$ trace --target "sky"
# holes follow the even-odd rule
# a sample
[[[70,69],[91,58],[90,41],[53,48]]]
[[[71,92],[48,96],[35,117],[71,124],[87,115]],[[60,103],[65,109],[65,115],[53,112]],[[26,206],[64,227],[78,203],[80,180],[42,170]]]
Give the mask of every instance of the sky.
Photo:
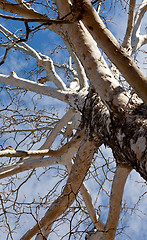
[[[119,231],[124,226],[125,228],[122,234],[116,236],[116,240],[145,240],[146,235],[147,217],[146,218],[147,211],[146,196],[147,188],[142,178],[133,170],[128,179],[125,188],[123,200],[123,208],[119,227]],[[59,194],[65,183],[65,178],[62,182],[61,180],[65,173],[65,168],[60,166],[56,169],[53,165],[50,169],[37,169],[30,179],[26,182],[20,190],[18,197],[18,202],[30,202],[34,200],[39,201],[40,198],[45,199],[46,194],[55,186],[55,195]],[[69,55],[61,38],[56,34],[48,30],[44,30],[36,33],[28,42],[29,45],[34,47],[38,51],[51,57],[55,63],[59,64],[68,63],[68,59]],[[10,74],[10,71],[15,71],[20,76],[35,81],[37,80],[38,74],[36,71],[36,62],[31,56],[30,58],[24,54],[17,51],[11,51],[8,55],[5,63],[0,68],[0,73],[6,74]],[[26,92],[20,102],[18,94],[15,100],[18,99],[21,104],[21,108],[18,108],[19,112],[23,107],[28,108],[34,111],[34,105],[31,100],[32,98],[36,105],[37,103],[37,108],[36,112],[46,108],[48,112],[52,110],[53,113],[58,113],[60,119],[66,111],[67,105],[55,99],[42,96],[41,98],[32,93]],[[92,178],[87,177],[85,181],[97,209],[101,210],[101,220],[105,222],[108,213],[108,209],[110,189],[111,182],[108,180],[105,181],[103,187],[105,189],[98,194],[99,183]],[[103,17],[107,17],[107,23],[110,29],[117,39],[121,42],[125,31],[127,16],[127,12],[121,8],[120,4],[116,4],[115,12],[113,8],[108,15],[103,13]],[[21,216],[19,220],[20,223],[23,227],[14,231],[14,239],[18,240],[23,233],[29,229],[30,225],[33,225],[35,222],[29,214],[30,208],[25,208],[26,214]],[[68,220],[66,223],[59,227],[51,234],[50,239],[60,239],[59,235],[63,236],[68,231],[70,226]],[[14,24],[14,22],[9,22],[0,18],[0,24],[2,24],[13,32],[21,33],[20,29],[24,29],[24,25],[21,23]],[[10,103],[9,90],[0,92],[0,108],[2,109]],[[18,139],[13,143],[12,138],[5,135],[0,140],[0,146],[4,140],[4,146],[13,144],[16,146],[22,136],[18,134]],[[10,187],[14,189],[18,187],[22,182],[27,173],[22,173],[18,175],[18,181]],[[113,158],[111,150],[103,146],[102,149],[107,160],[111,161]],[[66,77],[62,70],[56,68],[57,72],[68,85],[71,76]],[[98,153],[96,166],[100,168],[104,163],[100,153]],[[6,234],[5,229],[0,229],[0,239],[6,239]],[[101,170],[98,174],[100,183],[104,179],[104,175]],[[9,215],[9,223],[14,224],[14,216]],[[140,67],[142,67],[143,59],[142,53],[140,52],[139,61],[140,59]],[[81,231],[90,222],[86,222],[81,226]],[[45,210],[38,208],[38,211],[42,216]],[[14,109],[17,109],[15,102],[9,108]],[[53,147],[56,148],[58,146],[59,140],[54,143]],[[113,15],[113,19],[108,22],[109,15]],[[142,31],[145,32],[145,22],[143,22]],[[35,145],[36,149],[43,143],[41,142]],[[0,49],[0,56],[4,53],[4,49]],[[7,179],[4,179],[1,184],[6,184]],[[91,166],[90,172],[94,171],[93,166]],[[110,8],[110,5],[106,5],[106,9]],[[0,184],[0,193],[3,186]],[[50,198],[47,203],[47,207],[50,203]],[[32,68],[33,70],[32,74],[29,73]],[[21,123],[19,127],[25,127]],[[115,164],[112,162],[112,170]],[[15,176],[11,179],[15,182]],[[66,235],[63,239],[69,239]],[[44,71],[40,76],[44,76]],[[19,145],[23,148],[27,146]],[[112,175],[110,173],[110,179],[112,179]],[[59,185],[55,185],[60,181],[61,181]],[[25,143],[29,146],[28,142]],[[53,105],[55,109],[52,109]],[[14,90],[14,95],[16,94]],[[9,188],[7,190],[9,193]]]

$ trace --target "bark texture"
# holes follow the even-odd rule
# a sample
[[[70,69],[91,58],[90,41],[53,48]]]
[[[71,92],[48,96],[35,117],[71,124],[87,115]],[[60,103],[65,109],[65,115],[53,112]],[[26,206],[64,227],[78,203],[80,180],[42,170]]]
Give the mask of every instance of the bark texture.
[[[48,56],[42,54],[28,45],[19,38],[19,34],[11,32],[0,24],[0,31],[8,41],[2,46],[9,50],[13,48],[31,56],[36,60],[36,65],[39,70],[37,74],[41,78],[34,81],[20,77],[13,71],[8,75],[0,74],[0,83],[5,84],[55,98],[68,104],[70,109],[56,125],[49,136],[46,131],[46,141],[39,150],[31,151],[14,150],[13,148],[6,148],[0,151],[0,157],[22,157],[19,161],[2,166],[0,170],[0,179],[11,175],[35,168],[60,164],[66,167],[69,173],[69,176],[65,185],[61,192],[50,205],[43,217],[39,220],[38,216],[34,226],[27,231],[20,240],[29,240],[37,233],[36,240],[42,240],[48,236],[52,226],[62,214],[66,212],[76,199],[79,191],[81,192],[87,211],[95,228],[95,233],[89,234],[88,239],[113,240],[115,236],[121,211],[121,206],[124,188],[128,176],[133,168],[147,181],[147,105],[147,79],[130,56],[135,51],[145,44],[147,37],[141,37],[140,32],[140,23],[147,9],[146,0],[142,1],[135,14],[135,0],[130,0],[128,25],[122,46],[116,39],[103,22],[99,15],[100,5],[106,1],[74,0],[60,0],[52,1],[56,6],[55,12],[58,13],[58,18],[53,20],[44,14],[41,14],[32,8],[35,2],[31,1],[26,2],[21,0],[16,0],[17,5],[5,0],[0,1],[0,9],[9,13],[23,16],[20,21],[24,21],[26,28],[26,32],[31,31],[30,22],[37,22],[41,25],[35,28],[37,32],[42,25],[47,31],[53,31],[60,35],[65,44],[70,56],[68,67],[63,64],[66,81],[62,74],[58,74],[56,67],[60,68],[59,64],[54,64],[53,60]],[[96,211],[88,190],[83,182],[91,165],[94,155],[102,144],[111,148],[116,161],[116,169],[112,183],[111,189],[109,211],[107,220],[105,225],[100,219]],[[66,144],[56,151],[50,149],[58,134],[63,134]],[[125,79],[135,90],[138,95],[130,93],[130,89],[125,90],[120,82],[121,78]],[[98,12],[93,8],[93,3],[99,2]],[[111,63],[110,67],[102,51],[104,51]],[[3,213],[7,221],[7,212],[3,206]],[[11,20],[16,20],[16,16],[10,16]],[[50,87],[50,80],[56,87]],[[39,122],[40,115],[34,120]],[[44,139],[43,134],[38,142]],[[69,78],[67,68],[70,72],[71,76]],[[43,76],[39,72],[43,68]],[[2,14],[0,16],[8,18],[9,17]],[[17,120],[14,129],[18,127]],[[6,57],[5,56],[2,62],[5,63]],[[44,1],[49,5],[50,1]],[[66,83],[70,78],[70,84]],[[53,157],[43,158],[49,155]],[[2,198],[0,203],[4,204]],[[12,129],[14,123],[12,119]],[[100,187],[104,187],[102,183]],[[41,5],[43,8],[43,1]],[[9,227],[6,220],[7,227]],[[73,133],[77,131],[75,135]]]
[[[107,108],[103,103],[98,95],[92,89],[87,97],[83,111],[83,121],[85,122],[90,139],[97,141],[101,140],[105,145],[109,146],[112,150],[117,163],[121,165],[125,165],[134,169],[139,172],[142,177],[147,180],[147,171],[146,167],[147,157],[147,106],[144,104],[137,101],[135,97],[131,99],[125,111],[123,109],[118,115],[117,108],[115,112],[110,112]]]

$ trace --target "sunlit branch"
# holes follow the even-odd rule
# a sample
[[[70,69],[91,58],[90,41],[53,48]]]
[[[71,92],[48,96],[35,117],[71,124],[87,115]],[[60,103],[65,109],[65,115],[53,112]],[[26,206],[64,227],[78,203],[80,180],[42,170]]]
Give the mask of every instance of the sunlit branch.
[[[63,153],[61,149],[60,151],[62,152],[58,152],[58,150],[51,150],[47,149],[41,150],[31,150],[27,151],[19,150],[11,150],[6,148],[6,149],[0,151],[0,157],[19,157],[24,158],[32,156],[38,156],[42,157],[47,156],[51,156],[58,157],[62,155]]]
[[[84,68],[81,63],[77,55],[73,45],[69,40],[67,37],[61,30],[58,26],[55,26],[54,29],[55,32],[60,35],[64,42],[70,54],[70,55],[72,58],[76,67],[76,70],[77,72],[80,85],[81,90],[83,88],[88,88],[89,84],[88,86],[88,79],[85,72]]]
[[[99,13],[101,8],[102,0],[99,0],[98,2],[97,9],[98,14]]]
[[[14,0],[23,7],[29,9],[31,8],[29,3],[27,3],[23,0]]]
[[[68,111],[60,120],[56,125],[49,136],[48,137],[45,142],[41,147],[40,149],[49,149],[52,144],[60,131],[64,126],[72,117],[74,113],[75,112],[71,109],[68,110]]]
[[[87,208],[87,210],[92,221],[96,229],[102,232],[104,231],[104,224],[99,220],[99,216],[97,215],[95,210],[94,207],[90,194],[85,184],[83,182],[80,189],[80,192],[82,195],[84,201]],[[61,156],[61,160],[60,164],[64,164],[70,173],[72,167],[72,163],[71,160],[70,160],[78,149],[80,144],[80,142],[78,142],[68,150],[65,154]],[[42,229],[41,228],[41,232],[43,232],[46,237],[48,236],[51,228],[51,226],[47,227],[47,226]],[[36,236],[36,240],[42,240],[41,235],[42,234],[40,234]]]
[[[7,133],[11,133],[24,132],[32,132],[44,130],[50,130],[54,129],[54,127],[48,126],[44,127],[43,127],[31,129],[16,129],[4,130],[6,129],[2,130],[0,128],[0,133],[4,133],[3,134]]]
[[[99,217],[100,216],[96,214],[94,206],[92,202],[92,200],[89,192],[84,182],[81,186],[80,191],[81,193],[86,206],[90,217],[95,227],[98,231],[102,231],[103,233],[104,229],[104,224],[100,221]]]
[[[71,93],[67,91],[62,91],[51,87],[28,80],[21,78],[18,77],[15,72],[11,72],[11,75],[6,75],[0,74],[0,82],[1,84],[5,84],[21,88],[41,94],[53,97],[54,98],[56,98],[62,101],[67,102],[67,95]]]
[[[144,75],[136,64],[133,60],[127,53],[124,49],[122,49],[120,45],[116,39],[113,35],[106,27],[97,13],[93,7],[90,0],[81,0],[83,1],[76,0],[77,5],[75,5],[75,15],[78,14],[77,9],[81,8],[83,13],[82,16],[82,21],[95,40],[98,44],[103,50],[111,61],[116,65],[119,70],[128,82],[134,89],[140,97],[146,104],[147,102],[147,93],[146,95],[147,83],[146,76]]]
[[[25,158],[29,156],[38,156],[42,157],[47,156],[59,157],[63,154],[77,142],[81,141],[84,135],[84,131],[81,131],[81,133],[76,134],[73,138],[59,149],[57,150],[44,149],[40,150],[30,150],[26,151],[20,150],[16,150],[7,148],[3,150],[0,151],[0,157],[18,157]]]
[[[79,59],[75,53],[73,51],[72,53],[72,57],[76,66],[77,71],[80,82],[80,83],[81,88],[87,88],[89,87],[88,83],[88,79],[86,75],[85,71]]]
[[[63,90],[67,90],[67,88],[65,84],[56,72],[54,67],[53,60],[52,62],[51,58],[47,57],[48,56],[43,55],[40,53],[39,55],[41,56],[41,60],[38,60],[37,62],[38,66],[39,66],[43,67],[46,71],[47,72],[46,81],[50,81],[54,82],[54,83],[59,89]],[[43,83],[45,82],[41,82],[41,78],[39,81],[42,83]]]
[[[97,231],[90,236],[89,235],[88,240],[98,240],[96,239],[105,240],[114,240],[116,232],[118,225],[120,213],[121,212],[122,200],[124,189],[127,178],[131,171],[131,169],[121,166],[117,166],[116,169],[112,184],[111,191],[110,201],[109,208],[109,212],[106,224],[104,230],[105,231]]]
[[[143,0],[139,7],[137,13],[136,11],[135,20],[135,26],[138,27],[139,27],[143,17],[147,10],[147,0]]]
[[[40,157],[42,158],[36,158],[34,159],[30,158],[30,160],[25,160],[25,159],[14,164],[9,165],[1,167],[0,172],[0,179],[8,177],[18,173],[25,172],[23,171],[29,170],[34,168],[45,167],[57,164],[62,164],[61,159],[61,157],[48,157],[44,158]]]
[[[129,6],[128,21],[126,32],[123,42],[122,46],[128,50],[129,51],[133,50],[131,48],[131,38],[134,25],[134,20],[135,10],[135,6],[136,0],[130,0]]]
[[[147,43],[147,34],[145,35],[140,35],[140,32],[141,22],[147,10],[147,0],[144,0],[140,5],[137,12],[136,13],[134,23],[134,27],[132,35],[132,44],[133,52],[140,48],[143,45]]]
[[[60,161],[59,163],[64,165],[68,170],[70,172],[72,167],[72,163],[71,160],[74,155],[77,151],[80,145],[80,142],[76,142],[75,145],[72,146],[65,154],[61,156]],[[47,226],[45,225],[37,234],[35,240],[43,240],[43,236],[47,238],[50,232],[52,225],[51,223],[49,226]]]
[[[68,64],[65,63],[61,65],[54,63],[54,67],[55,66],[60,69],[61,67],[61,69],[65,69],[70,72],[73,76],[74,77],[78,77],[77,71],[73,68],[70,68]]]
[[[75,52],[75,51],[71,45],[72,44],[69,44],[67,39],[65,38],[64,37],[64,41],[72,57],[75,64],[78,75],[79,80],[81,88],[88,88],[89,84],[88,86],[88,80],[84,69],[80,61]]]
[[[103,232],[104,230],[104,224],[100,221],[99,216],[100,215],[97,215],[93,204],[92,199],[88,190],[84,182],[83,182],[80,188],[80,192],[85,203],[87,210],[92,221],[95,227],[98,231]],[[71,171],[72,163],[68,161],[68,165],[66,165],[67,168],[69,172]],[[69,157],[68,154],[67,157]]]
[[[11,164],[6,166],[2,166],[0,170],[0,178],[4,178],[15,174],[21,172],[34,168],[52,165],[57,164],[68,165],[69,158],[73,158],[72,157],[75,152],[75,148],[77,151],[77,145],[79,148],[79,145],[82,140],[84,136],[84,128],[82,131],[78,133],[72,138],[70,142],[69,142],[59,149],[54,151],[55,150],[50,150],[46,149],[33,151],[16,151],[12,149],[7,148],[1,151],[0,152],[1,157],[4,156],[19,157],[24,158],[28,156],[32,156],[32,157],[25,159],[20,159],[20,161],[14,164]],[[51,158],[42,158],[46,155],[47,157],[47,155],[54,156]],[[64,154],[68,151],[68,159],[66,159]],[[41,156],[41,158],[34,158],[36,155],[37,157]],[[48,153],[46,154],[43,153]]]
[[[82,66],[80,66],[80,63],[76,56],[74,56],[76,57],[72,56],[74,60],[77,67],[78,75],[79,73],[79,78],[81,83],[81,87],[86,87],[88,86],[87,82],[87,78],[85,74]],[[59,80],[59,75],[58,77],[56,73],[56,78],[54,73],[54,81],[55,79],[56,83],[60,83],[58,84],[58,88],[59,86],[60,85],[60,89],[66,89],[65,88],[65,84],[62,84],[62,88],[61,88],[61,84],[60,84],[62,81],[61,80],[60,78]],[[40,61],[40,60],[39,56],[37,56],[39,61]],[[40,16],[40,20],[42,15],[38,15]],[[46,79],[48,78],[44,78],[44,80],[48,80]],[[24,16],[21,12],[19,13]],[[44,20],[44,19],[45,18],[41,19]],[[48,79],[49,81],[50,79],[50,78]],[[32,10],[27,10],[30,11]],[[32,19],[31,15],[30,16]],[[51,72],[50,74],[52,75]],[[25,45],[24,46],[25,48]]]
[[[38,66],[39,66],[43,67],[46,71],[47,72],[47,76],[43,78],[44,79],[46,79],[43,81],[42,78],[38,81],[41,83],[43,83],[47,81],[53,81],[56,86],[60,89],[62,90],[66,90],[67,89],[66,86],[62,80],[56,72],[54,66],[53,62],[50,58],[46,56],[41,54],[42,53],[37,52],[32,48],[27,45],[26,43],[22,43],[22,42],[18,44],[18,41],[22,40],[18,38],[17,37],[15,34],[13,34],[1,25],[0,24],[0,29],[6,34],[13,39],[14,39],[13,46],[11,46],[28,54],[35,58],[36,58]],[[16,40],[16,44],[15,42]]]
[[[27,54],[28,54],[34,58],[37,58],[35,59],[39,60],[42,58],[39,55],[39,53],[35,51],[35,50],[25,43],[24,42],[16,43],[19,39],[15,34],[10,32],[10,31],[0,24],[0,30],[4,35],[5,33],[5,37],[9,39],[7,40],[11,40],[10,41],[15,43],[14,46],[14,48],[22,51]]]
[[[17,14],[23,16],[27,18],[38,19],[43,19],[47,21],[48,20],[50,19],[47,16],[40,14],[33,9],[31,8],[32,9],[24,8],[23,6],[16,4],[14,4],[5,0],[1,1],[0,2],[0,8],[5,11]]]
[[[79,150],[78,151],[76,159],[69,176],[66,184],[61,194],[51,205],[42,219],[22,237],[21,240],[28,240],[32,238],[39,230],[40,229],[46,225],[49,226],[72,204],[75,199],[79,189],[83,181],[90,166],[91,160],[95,151],[95,147],[93,143],[88,141],[84,141],[81,145]]]
[[[127,178],[131,171],[131,169],[121,166],[117,166],[111,189],[110,204],[109,208],[109,212],[106,225],[105,227],[105,231],[104,235],[103,240],[113,240],[115,236],[117,227],[118,225],[120,213],[121,212],[122,200],[124,189]]]
[[[68,37],[71,38],[74,46],[82,64],[86,70],[86,73],[89,79],[90,84],[95,88],[97,92],[103,100],[110,108],[111,109],[115,104],[119,109],[121,102],[123,105],[128,103],[128,97],[122,93],[123,91],[119,85],[119,82],[115,79],[106,62],[102,54],[98,48],[97,49],[97,44],[94,40],[89,32],[85,27],[81,21],[78,25],[73,25],[72,28],[72,32],[67,30],[68,26],[63,27],[64,31],[68,32]],[[114,89],[117,89],[117,96],[115,93],[115,99],[113,99],[114,95]],[[123,102],[119,100],[119,99],[123,98]],[[79,39],[81,40],[76,44]],[[116,100],[117,98],[118,96],[118,100]],[[119,101],[119,105],[118,107],[118,103]],[[108,94],[105,93],[107,92]]]
[[[40,18],[39,21],[40,23],[44,23],[42,24],[37,28],[44,26],[43,25],[58,24],[71,24],[71,22],[64,20],[60,20],[52,19],[48,18],[48,20],[43,18]],[[25,18],[12,16],[6,15],[0,13],[0,17],[11,20],[17,21],[28,22],[26,23],[33,22],[38,22],[38,19],[37,18],[33,19],[35,18]]]

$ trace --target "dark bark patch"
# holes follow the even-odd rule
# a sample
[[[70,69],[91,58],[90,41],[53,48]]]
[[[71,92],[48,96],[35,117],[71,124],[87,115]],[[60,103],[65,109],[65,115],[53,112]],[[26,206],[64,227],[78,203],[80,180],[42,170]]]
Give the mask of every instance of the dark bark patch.
[[[93,31],[93,27],[92,26],[88,26],[89,30]]]
[[[147,179],[146,163],[147,161],[147,145],[145,148],[145,140],[147,143],[147,107],[143,104],[137,104],[133,102],[129,102],[128,106],[120,112],[116,111],[110,112],[95,91],[91,89],[85,101],[85,104],[82,113],[82,122],[86,127],[86,131],[87,135],[91,141],[94,140],[96,145],[100,142],[105,145],[111,148],[117,163],[137,170],[144,179]],[[135,143],[137,148],[135,148]],[[143,144],[143,146],[140,145]]]

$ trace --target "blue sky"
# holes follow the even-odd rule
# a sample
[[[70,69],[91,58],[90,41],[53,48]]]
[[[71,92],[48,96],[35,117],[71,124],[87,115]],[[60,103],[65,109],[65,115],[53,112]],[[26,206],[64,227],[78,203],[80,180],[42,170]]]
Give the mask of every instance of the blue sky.
[[[123,204],[126,208],[122,212],[121,218],[122,222],[125,227],[123,234],[117,236],[115,240],[145,240],[146,234],[147,218],[146,216],[147,212],[146,195],[142,195],[147,191],[147,188],[142,178],[134,170],[129,177],[125,188]],[[25,201],[32,201],[32,198],[39,202],[39,196],[44,197],[60,179],[60,177],[55,177],[58,171],[63,174],[65,170],[63,167],[59,166],[60,170],[53,167],[40,177],[38,176],[43,173],[44,169],[38,169],[29,181],[23,185],[18,197],[19,201],[23,201],[25,195]],[[34,47],[34,49],[51,57],[55,63],[62,64],[66,62],[67,64],[69,55],[61,38],[56,34],[48,30],[43,30],[36,33],[28,42],[29,45]],[[26,78],[29,76],[29,71],[36,68],[36,61],[31,57],[29,58],[24,54],[17,51],[11,51],[8,55],[6,62],[0,68],[0,73],[10,74],[10,71],[15,71],[20,76]],[[126,11],[123,11],[118,3],[115,12],[113,8],[111,11],[113,18],[112,22],[107,22],[110,29],[119,41],[122,40],[126,25],[127,15]],[[108,197],[105,191],[101,191],[97,200],[98,184],[91,178],[86,182],[96,208],[98,208],[101,204],[101,218],[105,223],[108,212]],[[44,97],[38,100],[36,96],[34,101],[39,102],[38,106],[38,110],[43,108],[49,110],[53,106],[56,108],[60,118],[64,113],[67,105],[55,99]],[[16,240],[30,227],[30,224],[34,224],[32,217],[31,218],[27,213],[26,216],[21,217],[20,222],[23,226],[23,228],[18,230],[14,235]],[[9,22],[0,18],[0,23],[13,32],[22,28],[24,32],[24,23],[19,23]],[[63,235],[69,231],[69,224],[67,223],[55,230],[57,232],[51,234],[51,239],[59,239],[56,233]],[[29,92],[23,96],[23,100],[31,110],[33,109],[33,105],[31,101],[33,94]],[[9,103],[8,95],[5,91],[0,93],[0,108]],[[107,159],[113,158],[111,151],[103,147],[103,151]],[[57,71],[67,84],[69,79],[65,76],[64,72],[56,68]],[[104,189],[110,193],[110,188],[111,182],[105,180]],[[22,183],[25,173],[21,173],[17,182],[15,187]],[[65,183],[65,179],[56,189],[56,193],[60,193],[61,190]],[[97,160],[98,166],[104,163],[99,153]],[[5,239],[5,234],[0,229],[0,239]],[[105,178],[101,170],[98,175],[101,180]],[[140,52],[140,66],[142,67],[143,58]],[[32,76],[31,80],[37,81],[37,74]],[[13,226],[14,218],[10,216],[9,220]],[[0,56],[4,53],[4,49],[0,49]],[[10,138],[7,142],[9,145],[13,144]],[[4,140],[8,136],[3,136],[0,141]],[[54,147],[55,147],[59,144],[56,140]],[[145,28],[145,23],[143,23],[143,32]],[[135,211],[131,210],[135,205]],[[41,216],[44,210],[40,210]],[[120,222],[119,228],[122,227]],[[29,212],[29,208],[25,210]],[[82,225],[83,229],[86,225]],[[106,5],[107,9],[110,6]],[[7,182],[7,179],[2,182]],[[55,51],[52,50],[56,47]],[[39,147],[37,143],[36,147]],[[91,166],[91,172],[93,169]]]

